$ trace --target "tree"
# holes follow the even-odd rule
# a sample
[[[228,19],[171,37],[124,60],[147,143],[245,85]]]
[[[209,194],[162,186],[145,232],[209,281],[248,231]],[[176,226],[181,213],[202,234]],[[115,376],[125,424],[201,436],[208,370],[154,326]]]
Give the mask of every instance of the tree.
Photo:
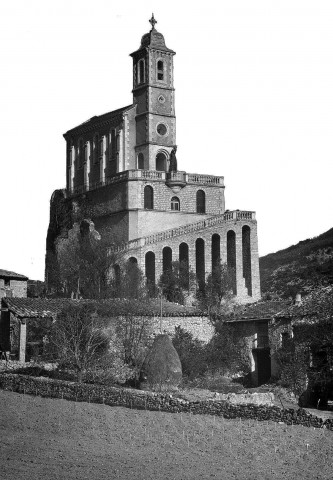
[[[137,299],[132,298],[128,299],[114,300],[111,304],[107,303],[98,305],[98,315],[104,318],[108,318],[108,325],[112,325],[112,339],[117,339],[118,344],[121,344],[123,355],[124,363],[130,368],[132,373],[131,377],[137,379],[144,359],[148,349],[152,342],[153,330],[151,323],[151,317],[147,315],[150,307],[149,299],[146,297]]]
[[[163,294],[166,298],[169,301],[182,304],[184,303],[184,291],[188,291],[191,283],[192,281],[193,283],[195,275],[189,268],[188,261],[184,260],[180,262],[176,261],[172,262],[171,268],[162,274],[160,278],[159,284],[162,289]]]
[[[80,227],[77,223],[68,233],[68,238],[59,241],[57,247],[57,252],[59,267],[60,285],[61,283],[64,296],[71,296],[77,298],[105,298],[109,296],[109,272],[111,267],[115,262],[115,256],[109,253],[107,244],[93,227],[87,231],[87,227],[82,229],[82,221]]]
[[[207,360],[212,371],[221,371],[223,375],[226,374],[233,374],[241,372],[246,374],[249,373],[250,369],[248,350],[245,338],[246,338],[239,326],[236,329],[225,321],[226,317],[221,316],[218,318],[216,317],[214,322],[215,332],[213,337],[207,347],[208,355]]]
[[[146,299],[148,296],[148,289],[146,285],[144,280],[144,276],[137,264],[127,261],[119,270],[119,275],[114,275],[110,282],[111,297],[115,298],[138,299]]]
[[[63,308],[51,328],[49,336],[50,347],[54,356],[60,365],[64,365],[76,372],[78,381],[81,382],[85,373],[89,372],[105,359],[108,354],[109,341],[105,332],[105,319],[97,315],[95,306],[86,302],[75,306],[70,305]]]
[[[209,368],[207,360],[207,348],[204,343],[194,338],[192,334],[186,331],[179,326],[175,327],[175,334],[172,341],[181,361],[183,374],[190,379],[192,379],[204,374]]]
[[[198,294],[200,305],[202,309],[207,311],[211,314],[220,313],[228,309],[232,302],[233,294],[233,287],[235,275],[234,270],[227,265],[218,263],[213,269],[212,273],[209,274],[205,283],[204,291],[199,291]]]

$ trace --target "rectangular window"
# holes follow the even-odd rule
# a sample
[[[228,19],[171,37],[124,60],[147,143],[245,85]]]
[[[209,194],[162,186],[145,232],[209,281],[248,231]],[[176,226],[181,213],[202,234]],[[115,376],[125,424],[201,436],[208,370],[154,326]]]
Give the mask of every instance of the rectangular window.
[[[4,281],[5,288],[6,287],[10,287],[10,279],[5,278]]]
[[[281,344],[282,348],[286,348],[289,342],[290,336],[288,331],[286,331],[281,333]]]

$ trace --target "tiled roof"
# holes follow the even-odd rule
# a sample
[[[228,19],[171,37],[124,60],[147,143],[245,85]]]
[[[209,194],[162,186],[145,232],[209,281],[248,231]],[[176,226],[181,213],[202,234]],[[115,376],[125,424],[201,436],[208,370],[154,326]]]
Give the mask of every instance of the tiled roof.
[[[17,279],[28,280],[28,277],[24,276],[26,275],[19,274],[14,272],[1,269],[0,270],[0,278],[6,277],[6,278],[8,277]]]
[[[77,300],[65,299],[56,299],[34,298],[18,298],[14,297],[10,298],[6,297],[2,299],[3,305],[9,309],[12,313],[21,318],[34,318],[38,317],[40,318],[53,317],[57,315],[62,309],[65,305],[74,304],[78,302]]]
[[[77,300],[57,298],[58,299],[34,298],[6,298],[2,299],[4,308],[7,307],[12,313],[21,318],[37,318],[55,317],[65,306],[72,305],[76,305],[84,303],[93,303],[97,306],[104,306],[109,307],[111,312],[116,309],[121,312],[121,307],[125,307],[123,312],[126,312],[126,301],[117,299],[103,300],[86,300],[88,299]],[[163,301],[163,316],[202,316],[203,314],[194,307],[185,307],[185,306]],[[136,312],[140,315],[160,315],[160,302],[154,300],[146,305],[142,305],[142,311]]]
[[[281,312],[277,313],[275,317],[301,317],[312,316],[316,315],[322,317],[328,317],[333,318],[333,286],[331,285],[326,287],[322,287],[312,291],[311,293],[306,296],[302,298],[301,303],[298,305],[294,304],[290,305]]]
[[[262,301],[250,304],[237,306],[230,316],[228,321],[231,322],[258,320],[270,319],[279,312],[283,311],[290,304],[290,300],[273,300],[271,301]]]
[[[326,318],[333,318],[333,285],[316,289],[302,299],[299,305],[290,300],[285,300],[261,301],[254,303],[245,305],[237,306],[233,312],[229,315],[228,322],[234,322],[260,320],[275,318],[307,318],[316,316],[321,319]]]

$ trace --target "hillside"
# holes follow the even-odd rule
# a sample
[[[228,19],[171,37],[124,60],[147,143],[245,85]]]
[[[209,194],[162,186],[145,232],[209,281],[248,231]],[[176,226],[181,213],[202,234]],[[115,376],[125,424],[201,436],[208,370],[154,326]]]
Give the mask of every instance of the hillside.
[[[263,294],[277,294],[283,298],[294,297],[297,293],[306,294],[314,288],[326,285],[333,284],[333,228],[328,231],[316,237],[302,241],[283,250],[261,257],[259,261],[260,267],[261,288]]]

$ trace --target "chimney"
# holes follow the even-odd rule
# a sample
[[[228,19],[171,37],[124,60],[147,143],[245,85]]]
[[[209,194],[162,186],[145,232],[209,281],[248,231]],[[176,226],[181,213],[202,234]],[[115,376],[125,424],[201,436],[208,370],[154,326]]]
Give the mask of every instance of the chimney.
[[[300,306],[302,302],[301,294],[299,293],[297,293],[295,299],[295,304],[296,306]]]

